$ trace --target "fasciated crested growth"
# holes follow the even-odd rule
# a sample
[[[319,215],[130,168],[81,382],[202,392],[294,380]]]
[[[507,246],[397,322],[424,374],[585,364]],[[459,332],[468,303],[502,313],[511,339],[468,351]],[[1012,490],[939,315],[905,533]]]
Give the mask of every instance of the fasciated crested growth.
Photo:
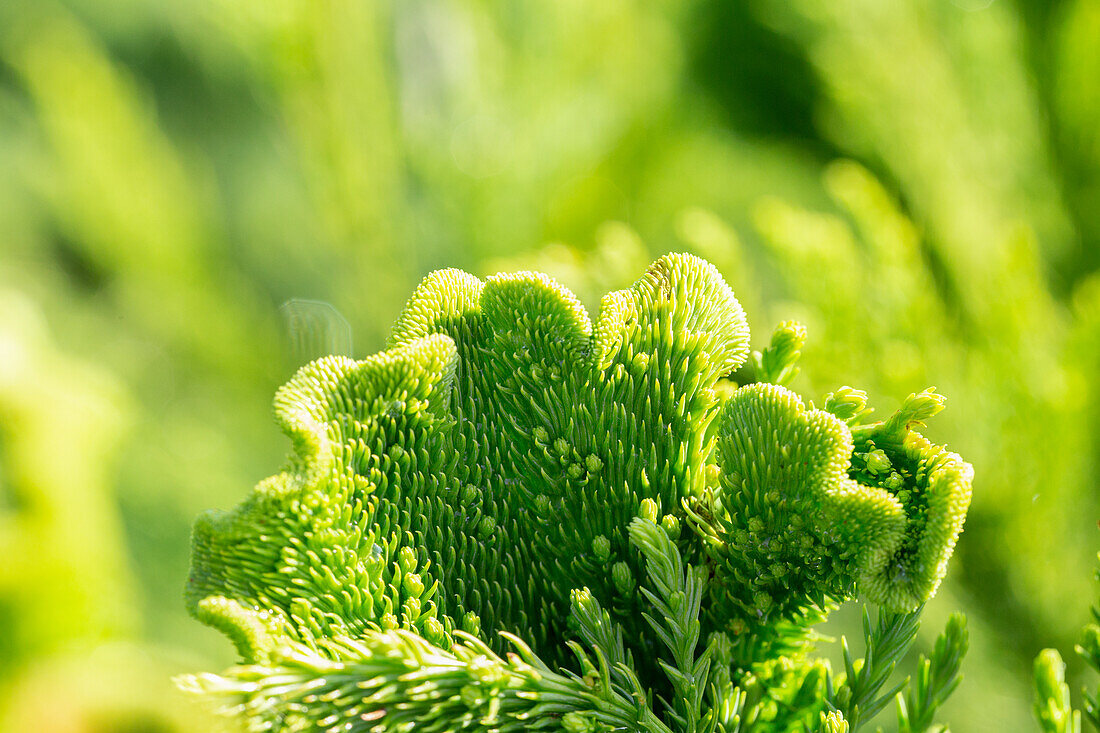
[[[699,508],[706,518],[689,508],[716,568],[711,592],[729,603],[717,603],[727,615],[730,625],[765,625],[779,618],[791,618],[810,606],[820,608],[859,592],[864,598],[892,611],[911,612],[933,595],[943,577],[969,505],[972,468],[956,455],[931,444],[910,428],[930,411],[922,405],[939,400],[933,391],[911,396],[899,413],[886,422],[857,428],[854,433],[840,417],[823,410],[807,409],[797,394],[775,384],[757,383],[741,387],[724,403],[717,440],[718,481]],[[825,402],[843,417],[853,413],[850,404],[832,396]]]
[[[903,611],[912,611],[934,594],[944,576],[956,542],[961,532],[970,503],[973,468],[958,455],[931,443],[912,428],[943,409],[943,398],[931,389],[909,396],[898,412],[884,422],[853,429],[855,447],[848,475],[869,490],[882,489],[903,507],[905,520],[902,536],[883,561],[866,565],[861,570],[859,581],[861,590],[868,600],[888,608]]]
[[[192,678],[189,686],[235,695],[256,729],[407,730],[738,730],[747,689],[771,683],[731,650],[731,640],[858,594],[890,611],[911,611],[935,592],[965,517],[971,468],[910,430],[929,413],[930,392],[910,398],[900,414],[882,424],[849,427],[865,409],[863,393],[840,389],[817,411],[782,385],[791,382],[806,329],[783,323],[770,349],[755,358],[759,381],[732,391],[719,383],[749,359],[746,314],[716,269],[692,255],[669,255],[655,262],[632,288],[604,296],[594,325],[574,294],[537,273],[500,274],[482,281],[458,270],[436,271],[418,287],[393,328],[389,350],[360,361],[330,356],[304,367],[276,396],[276,418],[295,446],[282,472],[260,483],[246,502],[230,514],[208,514],[195,523],[188,603],[196,617],[230,635],[246,664],[224,677]],[[823,707],[821,663],[806,662],[814,672],[783,673],[807,688],[790,715],[811,725],[842,720]]]
[[[852,437],[846,425],[828,412],[806,409],[798,395],[778,385],[758,383],[739,388],[725,404],[718,439],[719,481],[706,508],[710,520],[696,523],[705,533],[716,570],[711,592],[739,611],[728,616],[728,621],[766,625],[778,618],[787,618],[808,605],[826,606],[827,600],[851,595],[859,569],[879,566],[889,557],[903,535],[905,518],[901,504],[889,492],[860,485],[847,476],[853,448]]]

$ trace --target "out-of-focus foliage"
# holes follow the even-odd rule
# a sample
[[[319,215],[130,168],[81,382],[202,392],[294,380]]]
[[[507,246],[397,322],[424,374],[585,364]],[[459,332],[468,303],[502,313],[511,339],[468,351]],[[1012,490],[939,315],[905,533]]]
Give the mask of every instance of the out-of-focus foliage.
[[[1094,728],[1100,729],[1100,689],[1082,689],[1083,710],[1074,709],[1069,688],[1065,682],[1065,665],[1057,649],[1048,648],[1041,651],[1035,661],[1035,673],[1034,677],[1035,695],[1033,711],[1041,729],[1045,732],[1060,733],[1080,733],[1082,717]],[[1092,608],[1092,622],[1086,625],[1074,650],[1085,665],[1095,673],[1100,673],[1100,603]]]
[[[842,381],[901,396],[934,382],[953,402],[929,436],[968,457],[976,471],[972,512],[946,586],[925,612],[933,629],[960,605],[970,618],[971,648],[960,689],[944,713],[961,730],[1012,730],[1030,715],[1030,661],[1043,645],[1069,649],[1087,610],[1100,485],[1100,149],[1100,4],[1095,0],[854,0],[842,3],[699,0],[481,3],[474,0],[175,0],[6,0],[0,4],[0,543],[7,558],[0,572],[0,728],[23,730],[49,712],[56,730],[206,730],[209,722],[147,678],[229,663],[218,638],[187,620],[181,601],[190,518],[205,506],[231,506],[287,449],[262,406],[318,343],[346,348],[347,339],[301,332],[332,321],[326,310],[283,317],[282,303],[328,302],[352,325],[354,356],[374,353],[412,285],[428,270],[453,265],[484,274],[521,265],[552,273],[585,299],[624,285],[656,254],[687,247],[710,259],[736,287],[759,337],[779,320],[798,319],[809,327],[798,391],[823,395]],[[1066,675],[1075,691],[1081,663],[1071,659]]]

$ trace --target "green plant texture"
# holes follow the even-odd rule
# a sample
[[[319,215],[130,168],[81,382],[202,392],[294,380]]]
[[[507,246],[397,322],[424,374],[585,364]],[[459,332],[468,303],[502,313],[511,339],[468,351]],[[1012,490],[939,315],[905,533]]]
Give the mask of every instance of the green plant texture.
[[[841,385],[815,406],[787,388],[807,334],[799,323],[781,322],[764,351],[750,355],[748,323],[741,305],[713,265],[690,254],[657,259],[631,288],[604,295],[594,323],[574,295],[546,275],[524,272],[480,279],[458,270],[435,271],[417,288],[391,331],[389,349],[364,360],[328,356],[303,367],[277,394],[274,412],[295,450],[280,473],[266,480],[232,513],[207,513],[195,523],[187,601],[194,616],[231,637],[243,663],[222,674],[184,677],[184,687],[220,698],[256,730],[395,731],[827,731],[856,730],[895,699],[902,731],[928,730],[937,708],[957,685],[968,638],[962,616],[952,616],[929,659],[920,659],[911,682],[893,674],[916,637],[921,611],[942,580],[969,507],[973,470],[959,456],[925,439],[915,430],[944,407],[932,388],[911,396],[886,421],[866,422],[866,393]],[[854,657],[843,639],[843,672],[814,654],[821,639],[812,628],[849,599],[879,607],[874,620],[864,604],[864,656]]]
[[[1065,678],[1065,664],[1060,653],[1055,648],[1043,649],[1034,661],[1034,695],[1033,712],[1042,733],[1081,733],[1083,716],[1094,728],[1100,730],[1100,688],[1081,690],[1084,707],[1083,713],[1072,706],[1070,690]],[[1086,625],[1075,648],[1076,654],[1093,673],[1100,673],[1100,600],[1092,609],[1092,621]],[[1100,581],[1100,571],[1096,577]]]

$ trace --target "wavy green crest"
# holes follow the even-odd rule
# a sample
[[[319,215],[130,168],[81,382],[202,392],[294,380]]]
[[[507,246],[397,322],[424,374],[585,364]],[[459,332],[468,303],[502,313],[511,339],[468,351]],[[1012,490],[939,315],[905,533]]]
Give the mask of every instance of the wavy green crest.
[[[738,389],[724,406],[718,429],[719,482],[695,517],[717,571],[711,589],[720,606],[739,609],[728,621],[763,625],[856,593],[892,611],[911,611],[932,596],[943,577],[969,505],[972,468],[954,454],[931,444],[910,427],[938,410],[943,404],[929,393],[911,396],[899,413],[884,423],[856,428],[856,439],[846,423],[828,411],[807,409],[796,394],[776,384],[755,383]]]
[[[783,703],[789,724],[816,725],[824,666],[789,652],[809,638],[799,630],[824,617],[829,605],[857,593],[891,611],[910,611],[935,593],[969,505],[971,467],[912,430],[943,407],[932,390],[910,396],[899,412],[881,424],[852,426],[866,410],[866,394],[844,387],[815,410],[788,388],[806,329],[784,322],[757,361],[758,382],[733,389],[726,380],[749,356],[749,331],[741,306],[715,268],[691,255],[669,255],[656,261],[630,289],[607,294],[593,323],[575,295],[547,276],[527,271],[481,279],[455,269],[432,273],[416,289],[394,327],[388,350],[362,360],[330,355],[305,366],[276,394],[274,415],[294,447],[282,471],[260,483],[236,511],[207,513],[195,523],[187,602],[195,617],[229,635],[247,666],[186,682],[194,688],[235,696],[258,730],[281,721],[292,729],[338,730],[345,720],[374,721],[368,730],[522,730],[528,725],[555,730],[735,731],[742,706],[764,693]]]
[[[328,357],[304,367],[276,397],[276,417],[296,449],[283,472],[261,483],[246,503],[230,514],[207,514],[196,523],[188,602],[200,619],[230,633],[247,661],[258,660],[281,638],[322,647],[326,637],[400,628],[414,630],[439,645],[457,628],[519,632],[539,643],[562,638],[571,589],[588,585],[608,607],[628,617],[642,560],[629,547],[625,529],[646,498],[665,511],[678,509],[681,499],[702,492],[709,424],[718,410],[714,382],[740,365],[748,355],[748,328],[738,300],[713,267],[693,256],[671,255],[657,261],[631,289],[606,296],[594,327],[576,297],[547,276],[531,273],[501,274],[483,281],[454,269],[433,273],[417,288],[394,327],[389,350],[365,360]]]

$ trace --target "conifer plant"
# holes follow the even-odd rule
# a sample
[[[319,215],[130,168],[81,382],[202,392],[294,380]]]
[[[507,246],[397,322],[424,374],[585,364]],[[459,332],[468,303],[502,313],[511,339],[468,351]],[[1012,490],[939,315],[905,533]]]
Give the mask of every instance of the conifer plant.
[[[415,291],[393,329],[388,350],[361,361],[332,355],[305,366],[275,397],[275,417],[294,444],[288,463],[233,512],[204,514],[195,524],[187,602],[194,616],[231,637],[243,662],[221,674],[184,678],[184,686],[215,697],[256,731],[643,731],[647,732],[856,731],[893,701],[903,731],[930,730],[938,707],[956,687],[967,640],[965,619],[952,615],[931,654],[898,684],[896,666],[914,642],[922,609],[943,578],[970,502],[972,468],[957,455],[927,441],[915,429],[944,406],[932,389],[911,396],[885,421],[869,420],[865,392],[841,385],[816,406],[789,389],[806,332],[798,323],[781,323],[764,351],[750,354],[748,324],[739,302],[714,267],[691,255],[670,255],[657,260],[631,288],[604,296],[594,324],[573,294],[546,276],[527,272],[480,279],[455,269],[431,273]],[[843,671],[814,656],[821,638],[814,630],[840,603],[864,603],[862,654],[843,641]]]

